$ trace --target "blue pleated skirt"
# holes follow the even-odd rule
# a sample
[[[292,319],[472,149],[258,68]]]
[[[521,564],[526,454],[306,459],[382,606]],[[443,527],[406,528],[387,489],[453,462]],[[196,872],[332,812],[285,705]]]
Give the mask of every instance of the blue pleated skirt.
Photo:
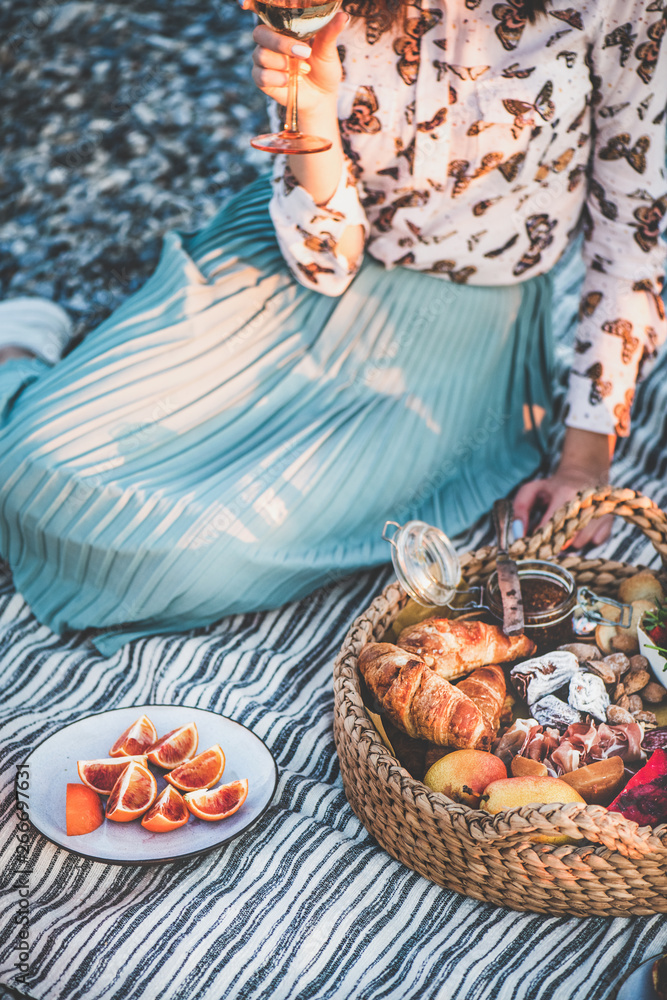
[[[290,275],[279,252],[268,212],[270,182],[264,177],[229,202],[201,232],[167,235],[158,268],[146,285],[52,369],[38,360],[12,361],[0,367],[0,554],[10,565],[16,585],[39,619],[57,632],[97,628],[96,644],[107,655],[132,637],[204,626],[228,614],[276,607],[349,572],[388,561],[390,551],[381,536],[385,520],[424,519],[455,535],[538,467],[543,457],[552,404],[551,282],[546,275],[509,287],[465,286],[402,268],[389,271],[368,256],[345,295],[331,299],[299,285]]]

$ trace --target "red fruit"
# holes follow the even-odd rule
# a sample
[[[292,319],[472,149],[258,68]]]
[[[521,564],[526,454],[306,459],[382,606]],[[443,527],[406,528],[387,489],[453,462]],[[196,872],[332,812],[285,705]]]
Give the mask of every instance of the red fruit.
[[[608,807],[610,811],[616,811],[641,825],[655,826],[667,821],[667,749],[656,749],[647,762],[630,780],[625,787]]]
[[[667,625],[657,625],[649,631],[649,635],[655,644],[663,649],[667,649]]]
[[[82,782],[97,793],[104,795],[109,795],[118,779],[128,765],[133,762],[146,763],[146,755],[140,755],[135,757],[120,757],[77,761],[77,769]]]
[[[195,723],[191,722],[168,733],[151,745],[146,754],[149,761],[163,768],[169,770],[191,759],[196,754],[198,743],[198,731]]]
[[[116,741],[109,752],[110,757],[130,756],[143,754],[158,738],[156,728],[147,716],[142,715],[139,719],[135,720],[121,735]]]
[[[203,788],[210,788],[219,780],[223,772],[225,764],[225,756],[219,744],[214,746],[175,768],[165,775],[166,780],[181,791],[188,792]]]
[[[126,767],[114,786],[107,802],[106,809],[106,818],[118,822],[128,822],[141,816],[153,805],[158,793],[156,780],[153,774],[142,764],[135,760]]]
[[[202,789],[184,794],[184,799],[190,812],[199,818],[208,821],[215,821],[224,819],[235,813],[245,802],[248,792],[248,779],[241,779],[213,789]]]
[[[78,836],[92,832],[102,824],[104,817],[102,805],[98,794],[89,787],[75,783],[68,783],[66,794],[66,830],[68,836]]]
[[[141,825],[151,832],[160,833],[169,832],[187,823],[190,815],[182,796],[175,788],[168,785],[158,797],[154,804],[141,820]]]

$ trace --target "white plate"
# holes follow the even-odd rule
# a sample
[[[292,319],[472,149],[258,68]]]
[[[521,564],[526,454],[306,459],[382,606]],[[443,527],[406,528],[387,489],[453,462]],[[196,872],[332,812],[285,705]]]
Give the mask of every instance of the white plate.
[[[658,995],[653,987],[652,974],[653,963],[661,955],[655,955],[643,963],[625,979],[616,996],[616,1000],[658,1000]]]
[[[228,718],[206,710],[168,705],[143,705],[111,710],[83,718],[62,728],[34,748],[21,767],[29,769],[28,813],[33,826],[53,843],[85,858],[106,863],[136,865],[162,863],[185,859],[208,852],[236,838],[258,820],[271,801],[277,782],[277,769],[273,756],[263,742],[247,728]],[[105,820],[97,830],[85,835],[67,836],[65,819],[67,783],[80,783],[76,760],[105,758],[118,736],[144,713],[154,724],[160,736],[194,720],[199,732],[198,753],[218,743],[225,753],[226,762],[221,784],[247,777],[249,784],[248,795],[240,810],[225,820],[210,823],[191,816],[186,825],[168,833],[151,833],[142,827],[139,820],[128,823],[119,823]],[[151,765],[160,792],[167,785],[160,769]],[[26,774],[19,769],[19,777]]]

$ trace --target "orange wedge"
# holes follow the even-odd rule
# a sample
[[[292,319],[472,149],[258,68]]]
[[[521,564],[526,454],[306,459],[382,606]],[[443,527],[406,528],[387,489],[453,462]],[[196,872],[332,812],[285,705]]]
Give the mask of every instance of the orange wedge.
[[[98,794],[88,786],[75,783],[68,783],[66,795],[66,831],[68,836],[78,836],[92,832],[102,824],[104,817],[101,801]]]
[[[142,764],[137,761],[132,761],[124,770],[114,786],[107,802],[106,809],[106,818],[118,822],[128,822],[144,814],[154,802],[157,796],[157,783],[153,774]]]
[[[153,743],[147,751],[147,757],[149,761],[165,769],[172,769],[190,759],[196,754],[198,743],[198,731],[195,723],[192,722],[170,732]]]
[[[134,761],[146,765],[147,760],[145,755],[77,761],[77,767],[80,779],[88,787],[99,794],[106,795],[110,794],[116,782],[126,767]]]
[[[171,784],[182,791],[188,792],[213,786],[221,778],[225,765],[225,756],[219,744],[214,746],[175,768],[165,775],[165,779]]]
[[[189,812],[181,794],[174,788],[168,785],[159,796],[154,804],[141,820],[141,825],[151,832],[161,833],[168,832],[186,824],[189,818]]]
[[[109,757],[134,756],[144,754],[149,747],[157,740],[157,732],[151,720],[147,716],[143,715],[129,726],[116,741],[109,752]]]
[[[185,801],[190,812],[202,820],[215,821],[224,819],[234,814],[246,800],[248,792],[248,779],[241,779],[213,789],[201,789],[184,795]]]

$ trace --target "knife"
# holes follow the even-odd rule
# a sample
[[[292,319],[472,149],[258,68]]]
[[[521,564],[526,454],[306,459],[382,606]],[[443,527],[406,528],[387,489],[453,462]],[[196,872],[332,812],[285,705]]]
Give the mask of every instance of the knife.
[[[511,501],[504,499],[494,502],[493,515],[498,544],[496,562],[498,582],[502,600],[503,616],[503,630],[506,635],[516,635],[524,630],[524,609],[519,577],[516,563],[508,554],[508,545],[509,529],[513,519],[513,509]]]

